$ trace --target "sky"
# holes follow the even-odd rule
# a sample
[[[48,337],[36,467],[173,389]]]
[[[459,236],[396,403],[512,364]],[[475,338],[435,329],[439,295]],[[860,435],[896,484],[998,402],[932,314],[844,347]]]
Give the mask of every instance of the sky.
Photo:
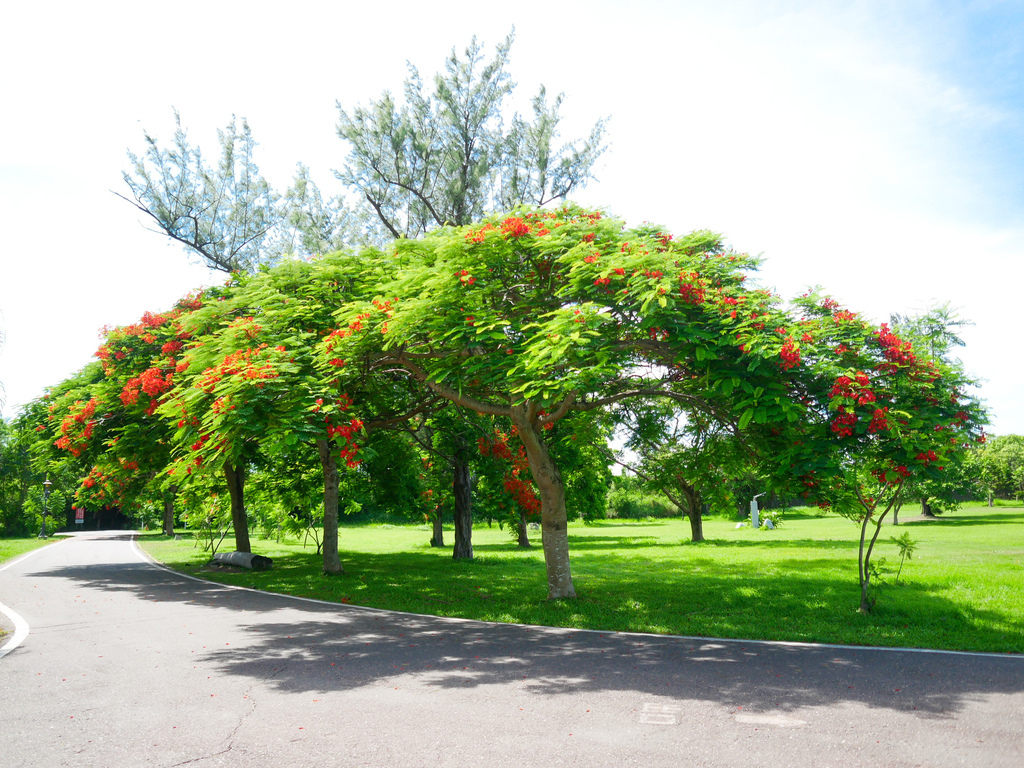
[[[344,166],[347,148],[334,132],[339,111],[401,90],[408,60],[428,79],[455,47],[461,51],[475,34],[490,50],[515,27],[509,70],[517,83],[516,107],[524,112],[539,86],[564,94],[562,138],[583,137],[598,118],[608,117],[609,148],[596,168],[597,179],[574,198],[636,223],[650,220],[679,233],[706,228],[722,233],[733,248],[764,256],[759,282],[790,298],[815,285],[875,322],[948,302],[967,320],[960,357],[991,411],[990,434],[1024,434],[1020,308],[1024,269],[1024,7],[1018,2],[756,0],[603,2],[381,2],[291,2],[270,12],[250,3],[206,0],[157,3],[93,2],[18,3],[6,10],[0,43],[0,327],[6,338],[0,357],[5,417],[90,361],[103,326],[130,323],[202,286],[223,281],[166,239],[147,230],[139,212],[118,197],[129,150],[142,151],[144,129],[169,142],[176,107],[192,141],[216,156],[216,129],[245,116],[258,143],[257,162],[270,183],[283,190],[302,161],[325,193],[341,192],[331,172]]]

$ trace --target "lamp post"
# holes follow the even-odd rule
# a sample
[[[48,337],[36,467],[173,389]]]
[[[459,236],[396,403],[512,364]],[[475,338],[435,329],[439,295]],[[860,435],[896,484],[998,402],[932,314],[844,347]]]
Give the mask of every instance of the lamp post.
[[[46,524],[47,508],[48,494],[49,496],[51,482],[47,476],[43,483],[44,493],[44,506],[42,518],[42,526],[38,538],[47,538]]]

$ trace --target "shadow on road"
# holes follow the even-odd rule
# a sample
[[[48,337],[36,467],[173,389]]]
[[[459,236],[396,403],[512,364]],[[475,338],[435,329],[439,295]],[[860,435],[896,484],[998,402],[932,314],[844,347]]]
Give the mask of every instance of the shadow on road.
[[[222,621],[225,608],[238,613],[230,619],[250,641],[205,653],[207,660],[225,674],[251,679],[284,691],[308,693],[386,685],[399,687],[408,682],[451,689],[508,684],[535,695],[578,694],[601,691],[627,691],[652,697],[713,702],[755,712],[785,712],[802,708],[854,703],[932,718],[952,718],[974,698],[1024,691],[1024,658],[846,649],[593,632],[497,624],[384,612],[352,606],[308,602],[273,594],[248,591],[193,580],[141,562],[112,565],[68,566],[31,575],[71,580],[83,587],[128,592],[153,603],[170,602],[194,606],[201,613],[192,624],[203,624],[203,611],[215,612]]]

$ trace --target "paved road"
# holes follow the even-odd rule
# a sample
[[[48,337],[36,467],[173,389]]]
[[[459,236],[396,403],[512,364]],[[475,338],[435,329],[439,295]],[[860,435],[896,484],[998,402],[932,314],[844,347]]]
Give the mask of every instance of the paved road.
[[[198,582],[150,564],[126,533],[83,534],[31,554],[0,571],[0,601],[26,620],[31,633],[0,661],[0,766],[76,766],[447,766],[794,766],[974,766],[1020,768],[1024,753],[1024,659],[594,633],[449,620],[314,603]]]

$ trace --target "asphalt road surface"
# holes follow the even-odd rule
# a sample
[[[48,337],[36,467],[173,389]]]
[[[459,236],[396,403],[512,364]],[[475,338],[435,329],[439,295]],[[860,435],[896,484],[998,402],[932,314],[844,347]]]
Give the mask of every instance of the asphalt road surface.
[[[320,603],[198,582],[152,564],[126,533],[81,534],[0,567],[0,603],[28,634],[16,644],[8,634],[0,662],[0,767],[267,766],[700,766],[837,766],[973,766],[1019,768],[1024,764],[1024,657],[881,650],[589,632],[451,620]]]

